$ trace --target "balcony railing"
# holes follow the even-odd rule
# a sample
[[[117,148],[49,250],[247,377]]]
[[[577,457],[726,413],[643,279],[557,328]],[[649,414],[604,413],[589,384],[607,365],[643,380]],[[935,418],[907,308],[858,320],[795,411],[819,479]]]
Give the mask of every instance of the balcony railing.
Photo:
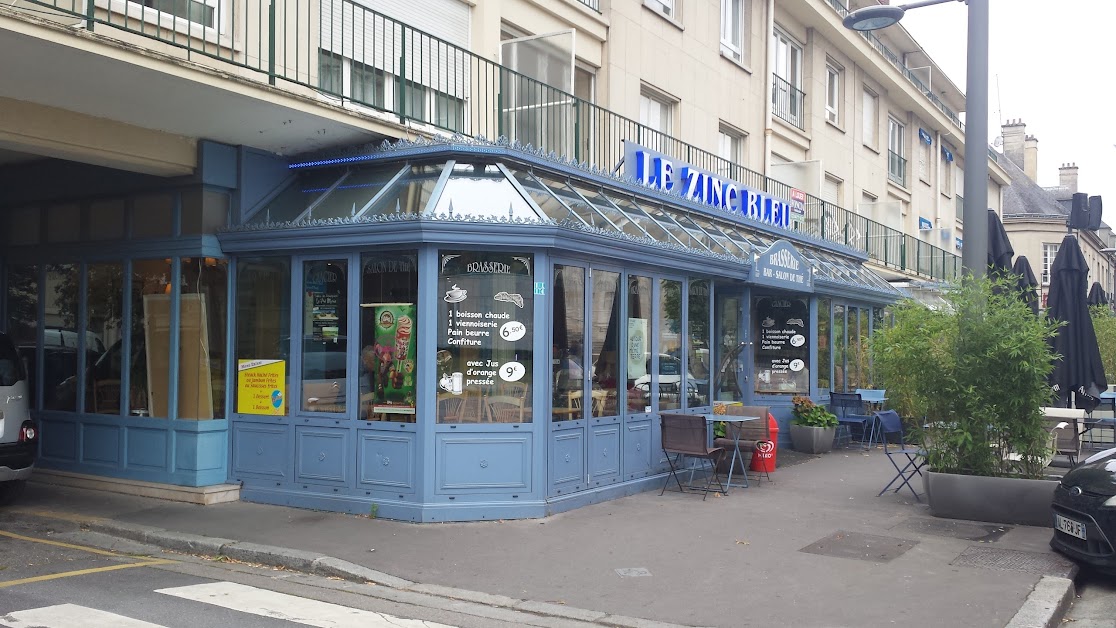
[[[599,5],[599,0],[577,0],[581,3],[586,6],[587,6],[595,11],[600,12]]]
[[[90,0],[86,6],[70,0],[27,0],[35,4],[86,20],[86,31],[102,24],[251,71],[271,85],[287,84],[292,91],[385,112],[404,122],[424,123],[431,132],[440,130],[471,136],[504,137],[611,172],[622,159],[624,140],[645,145],[711,172],[716,172],[754,189],[790,199],[792,187],[517,72],[349,0],[239,0],[215,0],[211,29],[189,21],[184,17],[122,0]],[[807,193],[804,215],[794,220],[793,229],[861,251],[879,264],[936,279],[952,279],[960,273],[960,257]],[[801,91],[787,89],[785,114],[802,116]],[[226,20],[235,4],[239,20]]]
[[[888,179],[904,187],[906,186],[906,172],[907,160],[900,155],[893,151],[888,150]]]
[[[777,75],[773,75],[773,90],[772,95],[773,113],[780,118],[800,129],[804,129],[803,111],[804,99],[805,94],[783,78]]]
[[[937,95],[907,68],[898,55],[892,51],[877,37],[870,31],[859,31],[860,35],[874,48],[882,55],[910,82],[921,92],[961,130],[964,131],[964,126],[958,115],[945,105]],[[843,18],[848,15],[849,11],[842,0],[828,0],[831,7]]]

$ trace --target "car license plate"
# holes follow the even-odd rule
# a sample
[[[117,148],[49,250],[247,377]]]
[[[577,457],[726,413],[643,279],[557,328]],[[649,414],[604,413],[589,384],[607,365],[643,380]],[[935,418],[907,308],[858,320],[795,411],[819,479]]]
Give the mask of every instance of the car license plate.
[[[1086,541],[1086,528],[1085,524],[1069,519],[1055,513],[1055,528],[1059,531]]]

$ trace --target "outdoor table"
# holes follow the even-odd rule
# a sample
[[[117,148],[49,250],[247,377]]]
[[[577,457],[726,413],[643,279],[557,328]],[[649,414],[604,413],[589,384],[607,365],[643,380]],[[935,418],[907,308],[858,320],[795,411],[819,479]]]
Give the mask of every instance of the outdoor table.
[[[1093,437],[1093,429],[1100,427],[1109,428],[1113,430],[1114,444],[1116,444],[1116,392],[1106,391],[1100,394],[1101,403],[1098,408],[1102,405],[1108,405],[1113,409],[1114,417],[1093,418],[1091,411],[1086,414],[1079,436],[1084,436],[1088,432],[1088,441],[1090,449],[1096,449]]]
[[[709,424],[721,421],[728,423],[737,423],[742,424],[749,421],[760,420],[761,417],[755,416],[746,416],[719,414],[701,414]],[[725,482],[726,494],[731,486],[732,475],[739,452],[740,430],[735,430],[734,437],[734,445],[732,458],[730,462],[727,481]],[[743,484],[738,486],[742,488],[748,488],[747,470],[745,470]]]

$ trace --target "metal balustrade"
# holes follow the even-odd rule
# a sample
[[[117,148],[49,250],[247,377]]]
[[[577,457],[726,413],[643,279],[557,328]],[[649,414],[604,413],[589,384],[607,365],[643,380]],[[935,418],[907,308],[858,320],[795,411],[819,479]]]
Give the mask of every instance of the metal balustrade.
[[[773,114],[800,129],[804,129],[804,110],[805,94],[783,78],[777,75],[773,75],[773,87],[772,96]]]
[[[145,37],[182,49],[198,60],[208,57],[248,71],[238,75],[284,86],[293,93],[389,114],[401,122],[427,128],[429,133],[448,132],[492,138],[501,136],[612,172],[622,160],[624,140],[644,145],[757,190],[788,199],[792,197],[790,186],[534,79],[349,0],[206,0],[207,11],[174,12],[180,3],[158,4],[163,10],[124,0],[16,0],[16,6],[39,12],[43,9],[84,19],[87,30],[104,36],[118,31]],[[960,273],[960,257],[806,193],[805,214],[795,216],[792,228],[859,250],[881,265],[939,280],[953,279]],[[785,115],[801,128],[803,94],[787,84]]]

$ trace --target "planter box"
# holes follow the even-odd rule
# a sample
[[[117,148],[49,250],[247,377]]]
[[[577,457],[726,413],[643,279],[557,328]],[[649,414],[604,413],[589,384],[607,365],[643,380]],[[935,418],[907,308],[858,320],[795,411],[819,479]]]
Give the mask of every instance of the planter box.
[[[793,447],[796,451],[812,454],[826,453],[832,450],[836,427],[825,428],[790,424],[790,434]]]
[[[1009,478],[962,475],[924,471],[924,486],[932,516],[978,521],[1052,527],[1051,501],[1058,480]]]

